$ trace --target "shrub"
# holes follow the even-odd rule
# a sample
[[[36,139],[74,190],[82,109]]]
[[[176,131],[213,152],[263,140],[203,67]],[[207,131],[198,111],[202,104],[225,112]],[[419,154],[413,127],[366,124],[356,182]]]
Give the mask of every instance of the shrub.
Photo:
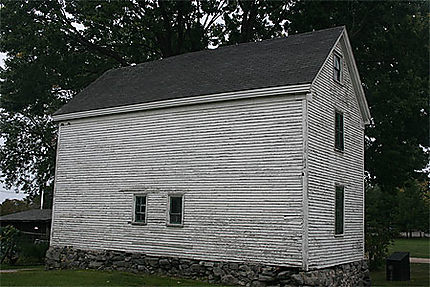
[[[1,263],[7,263],[11,265],[28,265],[39,264],[44,263],[44,260],[46,252],[49,247],[49,242],[45,240],[39,240],[34,238],[34,237],[19,231],[19,230],[12,226],[1,227],[1,245],[0,249]]]
[[[46,252],[49,247],[49,243],[46,241],[35,240],[35,241],[22,237],[18,244],[19,248],[19,253],[18,264],[24,265],[28,265],[39,264],[44,263],[44,260]]]
[[[0,263],[4,263],[7,258],[9,264],[14,265],[18,259],[18,250],[19,252],[18,244],[20,233],[21,232],[14,227],[9,225],[5,227],[1,227],[0,232],[0,244],[1,242],[0,251],[1,259]]]
[[[395,207],[395,197],[382,191],[378,186],[373,187],[368,187],[366,190],[365,236],[365,240],[366,252],[368,255],[371,271],[377,269],[384,264],[387,254],[389,245],[391,244],[397,232],[393,227],[393,218]]]

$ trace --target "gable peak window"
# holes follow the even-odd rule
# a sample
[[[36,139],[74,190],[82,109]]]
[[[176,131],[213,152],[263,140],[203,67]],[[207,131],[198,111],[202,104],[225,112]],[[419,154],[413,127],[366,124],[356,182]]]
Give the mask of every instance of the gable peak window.
[[[344,186],[337,185],[335,189],[335,235],[340,235],[344,233]]]
[[[344,150],[344,116],[342,112],[338,111],[336,111],[335,114],[335,149],[342,151]]]
[[[175,226],[182,226],[183,224],[183,195],[181,194],[171,194],[173,195],[169,195],[168,204],[168,225]]]
[[[333,76],[335,81],[340,82],[341,82],[342,70],[342,61],[341,57],[337,54],[334,54],[333,71],[334,72]]]
[[[136,223],[144,224],[146,223],[147,203],[147,196],[145,195],[135,194],[134,197],[134,207],[133,222]]]

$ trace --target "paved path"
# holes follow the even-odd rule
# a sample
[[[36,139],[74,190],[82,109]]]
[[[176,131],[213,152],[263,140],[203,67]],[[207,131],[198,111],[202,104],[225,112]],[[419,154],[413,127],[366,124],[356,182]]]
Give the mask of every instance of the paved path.
[[[21,271],[25,271],[38,270],[35,268],[23,268],[21,269],[8,269],[0,270],[0,273],[13,273]]]
[[[430,258],[417,258],[411,257],[410,259],[410,263],[425,263],[430,264]]]

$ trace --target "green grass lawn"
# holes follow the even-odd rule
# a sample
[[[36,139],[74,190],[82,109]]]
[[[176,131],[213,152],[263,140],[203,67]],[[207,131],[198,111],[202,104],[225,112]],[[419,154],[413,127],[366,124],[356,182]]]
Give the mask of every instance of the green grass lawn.
[[[206,283],[197,281],[158,276],[150,275],[135,274],[126,272],[112,271],[78,270],[54,270],[50,271],[40,270],[32,271],[21,271],[14,273],[0,273],[0,285],[3,286],[217,286]]]
[[[372,286],[423,286],[428,287],[430,283],[429,279],[430,275],[430,264],[411,264],[411,281],[386,281],[386,276],[385,269],[380,270],[371,272],[371,276]]]
[[[394,240],[394,244],[393,245],[389,247],[389,255],[393,252],[399,251],[410,252],[410,257],[429,258],[430,258],[430,240],[427,238],[414,238],[412,239],[398,239]]]

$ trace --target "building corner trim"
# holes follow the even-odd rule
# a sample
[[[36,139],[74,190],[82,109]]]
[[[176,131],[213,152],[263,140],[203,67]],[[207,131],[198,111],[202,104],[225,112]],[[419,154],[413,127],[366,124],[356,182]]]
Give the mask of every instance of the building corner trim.
[[[303,170],[302,174],[303,196],[302,204],[303,212],[303,221],[302,244],[302,266],[303,270],[308,271],[309,269],[309,260],[308,255],[309,251],[308,242],[308,105],[312,98],[312,93],[308,93],[302,102],[302,117],[303,115],[302,123],[303,145]]]

